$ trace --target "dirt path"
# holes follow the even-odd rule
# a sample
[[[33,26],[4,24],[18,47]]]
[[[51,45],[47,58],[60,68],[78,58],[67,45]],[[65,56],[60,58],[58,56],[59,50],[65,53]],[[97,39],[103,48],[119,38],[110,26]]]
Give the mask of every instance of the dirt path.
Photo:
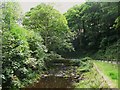
[[[102,77],[106,82],[110,88],[116,88],[110,79],[107,77],[105,77],[107,76],[103,74],[100,70],[95,63],[93,63],[95,68],[96,68],[97,71]],[[116,89],[116,90],[117,90],[118,89]]]

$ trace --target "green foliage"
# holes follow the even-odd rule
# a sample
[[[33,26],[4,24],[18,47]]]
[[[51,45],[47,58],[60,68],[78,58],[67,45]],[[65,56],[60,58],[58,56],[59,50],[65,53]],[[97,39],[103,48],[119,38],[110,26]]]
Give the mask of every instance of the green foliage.
[[[49,5],[43,4],[41,4],[39,5],[34,8],[33,8],[28,12],[26,14],[23,21],[23,25],[27,28],[31,30],[34,30],[36,32],[40,33],[40,34],[44,40],[44,44],[48,50],[48,52],[52,51],[59,54],[63,54],[62,55],[67,52],[72,50],[73,49],[72,46],[70,39],[71,35],[71,31],[70,33],[69,29],[67,25],[67,21],[66,18],[51,6]]]
[[[113,64],[105,62],[103,62],[95,61],[95,63],[98,67],[103,73],[105,76],[109,78],[112,82],[112,86],[117,88],[118,86],[118,77],[119,79],[118,73],[119,73],[118,69],[118,65],[117,64]]]
[[[86,57],[81,59],[80,60],[80,66],[79,71],[82,72],[86,72],[90,71],[90,70],[93,66],[92,62],[91,61],[92,59],[88,57]]]
[[[2,15],[0,16],[2,20],[2,23],[3,31],[6,30],[10,30],[11,27],[13,23],[14,23],[18,22],[21,18],[21,10],[20,5],[16,2],[1,2],[1,7],[2,7],[1,11]]]
[[[43,40],[37,33],[33,32],[31,32],[31,36],[26,37],[28,38],[27,42],[28,40],[30,51],[31,57],[37,59],[32,62],[31,63],[31,64],[36,63],[34,66],[37,66],[38,64],[40,70],[40,66],[41,67],[45,66],[43,65],[44,61],[45,60],[43,60],[46,55],[45,56],[45,52],[47,52],[47,50],[45,46],[43,44]]]
[[[107,48],[108,47],[114,43],[119,39],[119,25],[118,8],[118,2],[87,2],[81,5],[77,5],[69,9],[64,15],[65,15],[67,20],[68,20],[68,24],[70,28],[74,33],[75,31],[75,38],[73,40],[73,44],[76,51],[82,55],[89,54],[87,53],[91,53],[93,54],[99,50],[101,50],[105,51]]]
[[[46,69],[45,65],[50,66],[50,62],[63,62],[62,56],[69,56],[70,52],[74,51],[72,44],[73,43],[75,50],[81,53],[81,55],[88,53],[93,53],[97,52],[96,55],[97,57],[108,58],[119,59],[119,52],[118,50],[120,46],[119,45],[120,40],[116,40],[120,37],[115,35],[118,33],[119,36],[119,18],[117,15],[117,3],[100,3],[94,2],[96,3],[87,2],[81,5],[73,6],[68,12],[63,15],[61,14],[50,5],[42,4],[39,5],[27,12],[23,20],[23,25],[26,29],[23,28],[17,25],[21,19],[21,11],[18,3],[12,2],[3,2],[1,11],[3,15],[0,16],[3,23],[0,23],[2,27],[2,56],[3,60],[2,61],[3,71],[2,75],[3,85],[2,83],[3,88],[9,88],[13,90],[26,86],[37,81],[38,78],[40,78],[40,74]],[[64,60],[65,66],[67,64],[80,66],[77,72],[89,72],[93,65],[90,61],[92,59],[88,57],[78,60]],[[108,73],[111,78],[116,80],[117,79],[116,75],[112,71]],[[99,86],[100,82],[98,80],[97,85],[94,79],[94,83],[89,86],[95,88]],[[93,81],[89,79],[84,84],[88,83]],[[71,39],[73,41],[71,44]],[[95,72],[94,76],[97,74]]]
[[[118,19],[115,20],[116,26],[115,24],[116,29],[120,28],[120,16],[116,18]]]
[[[115,21],[115,24],[112,26],[115,27],[118,37],[119,40],[120,38],[120,17],[119,15]]]
[[[76,60],[72,59],[74,60],[70,60],[70,62],[68,62],[70,65],[75,66],[80,66],[81,65],[81,61],[80,60]]]
[[[75,83],[74,84],[75,88],[103,88],[108,87],[108,86],[102,77],[96,70],[97,69],[93,67],[93,62],[90,60],[94,60],[88,57],[86,57],[81,59],[80,58],[81,64],[77,69],[77,73],[81,73],[81,78],[80,76],[81,80],[79,82]]]
[[[19,27],[18,25],[13,25],[15,26],[12,26],[10,31],[7,31],[3,32],[3,40],[4,42],[2,43],[3,59],[3,88],[18,88],[26,86],[29,83],[34,83],[28,81],[37,77],[35,76],[41,72],[44,65],[44,63],[43,59],[45,55],[44,50],[41,39],[39,37],[35,38],[36,37],[34,33],[33,35],[32,32],[28,32],[28,31],[24,29]],[[33,50],[32,46],[33,44],[35,48]],[[31,41],[28,40],[32,39],[31,40]]]
[[[119,58],[120,50],[119,52],[120,46],[120,40],[117,41],[117,42],[107,47],[106,50],[100,50],[92,56],[97,59],[108,59],[111,60],[109,59],[116,60],[116,59],[119,60],[120,56]]]
[[[92,60],[92,58],[88,57],[84,57],[86,58],[82,58],[81,61],[85,62],[89,60]]]
[[[44,59],[47,61],[56,60],[57,59],[61,59],[62,58],[61,55],[57,54],[53,52],[49,53],[51,54],[47,54],[47,57]]]
[[[87,72],[83,73],[82,78],[81,76],[82,80],[81,79],[79,83],[74,83],[75,88],[92,88],[94,90],[95,88],[95,90],[99,88],[109,88],[109,87],[105,81],[103,79],[98,73],[95,68],[91,68],[89,72]]]
[[[112,79],[118,79],[116,74],[112,72],[110,72],[109,75]]]

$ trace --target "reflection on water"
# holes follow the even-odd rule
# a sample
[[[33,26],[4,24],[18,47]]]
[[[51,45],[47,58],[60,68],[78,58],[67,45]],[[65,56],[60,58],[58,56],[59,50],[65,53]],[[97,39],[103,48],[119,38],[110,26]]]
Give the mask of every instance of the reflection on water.
[[[38,83],[35,83],[34,85],[27,87],[28,88],[24,90],[30,90],[31,87],[31,90],[34,88],[65,88],[63,89],[67,88],[65,89],[69,88],[71,90],[74,88],[73,83],[76,81],[74,80],[80,77],[79,75],[76,75],[76,68],[74,67],[66,66],[68,67],[64,66],[58,66],[60,67],[56,67],[53,69],[48,70],[41,78]]]
[[[70,78],[59,77],[53,76],[49,76],[47,77],[41,78],[41,80],[33,86],[31,87],[28,88],[73,88],[72,85],[72,79]]]

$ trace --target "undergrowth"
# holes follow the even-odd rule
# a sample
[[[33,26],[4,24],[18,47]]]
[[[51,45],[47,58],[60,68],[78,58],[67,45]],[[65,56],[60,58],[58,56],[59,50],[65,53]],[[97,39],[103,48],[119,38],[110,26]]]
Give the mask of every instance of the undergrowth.
[[[108,86],[104,79],[103,80],[102,76],[99,75],[99,74],[94,67],[91,66],[93,66],[92,61],[91,63],[88,59],[87,63],[83,62],[86,64],[82,64],[82,66],[77,69],[79,70],[77,71],[82,72],[81,80],[77,83],[74,83],[75,88],[108,88]]]

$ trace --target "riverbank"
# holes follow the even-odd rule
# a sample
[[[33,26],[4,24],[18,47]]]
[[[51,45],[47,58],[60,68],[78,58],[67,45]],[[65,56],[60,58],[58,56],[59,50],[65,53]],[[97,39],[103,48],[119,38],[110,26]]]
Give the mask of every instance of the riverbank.
[[[77,83],[84,79],[82,76],[83,73],[88,72],[90,71],[88,70],[92,67],[92,63],[90,63],[89,58],[84,58],[82,59],[75,59],[71,61],[67,60],[63,62],[58,60],[56,63],[55,61],[53,65],[52,63],[50,67],[49,65],[49,69],[46,69],[48,70],[43,73],[45,74],[42,74],[39,81],[38,82],[31,85],[25,88],[27,89],[24,90],[28,90],[30,88],[73,88],[74,90],[75,86],[75,83]],[[66,66],[66,62],[68,62],[67,64]]]
[[[118,66],[119,65],[110,63],[98,61],[93,61],[97,66],[102,73],[103,73],[105,77],[109,79],[110,81],[107,82],[111,82],[111,83],[114,88],[118,88]]]
[[[110,66],[109,63],[105,63],[96,61],[92,61],[94,60],[86,56],[86,58],[79,59],[75,59],[69,60],[65,59],[64,63],[62,59],[58,60],[56,60],[53,64],[53,60],[52,62],[48,68],[50,68],[41,75],[40,80],[38,80],[38,82],[31,85],[27,87],[25,90],[29,90],[27,88],[73,88],[71,89],[80,88],[109,88],[113,87],[109,85],[108,81],[104,78],[103,74],[101,74],[101,72],[104,73],[104,71],[108,72],[112,72],[112,70],[114,71],[112,75],[109,76],[116,75],[115,70],[117,73],[117,67],[116,65]],[[117,86],[114,86],[114,88],[117,88]],[[102,70],[103,68],[104,70],[103,72]],[[116,83],[118,82],[117,80]],[[104,65],[105,64],[107,65]]]
[[[109,88],[108,84],[106,82],[102,76],[100,75],[96,69],[97,68],[93,65],[92,69],[91,67],[89,71],[82,74],[82,75],[83,80],[79,81],[81,82],[75,83],[74,82],[75,88]],[[91,61],[91,63],[92,63],[92,62]]]

